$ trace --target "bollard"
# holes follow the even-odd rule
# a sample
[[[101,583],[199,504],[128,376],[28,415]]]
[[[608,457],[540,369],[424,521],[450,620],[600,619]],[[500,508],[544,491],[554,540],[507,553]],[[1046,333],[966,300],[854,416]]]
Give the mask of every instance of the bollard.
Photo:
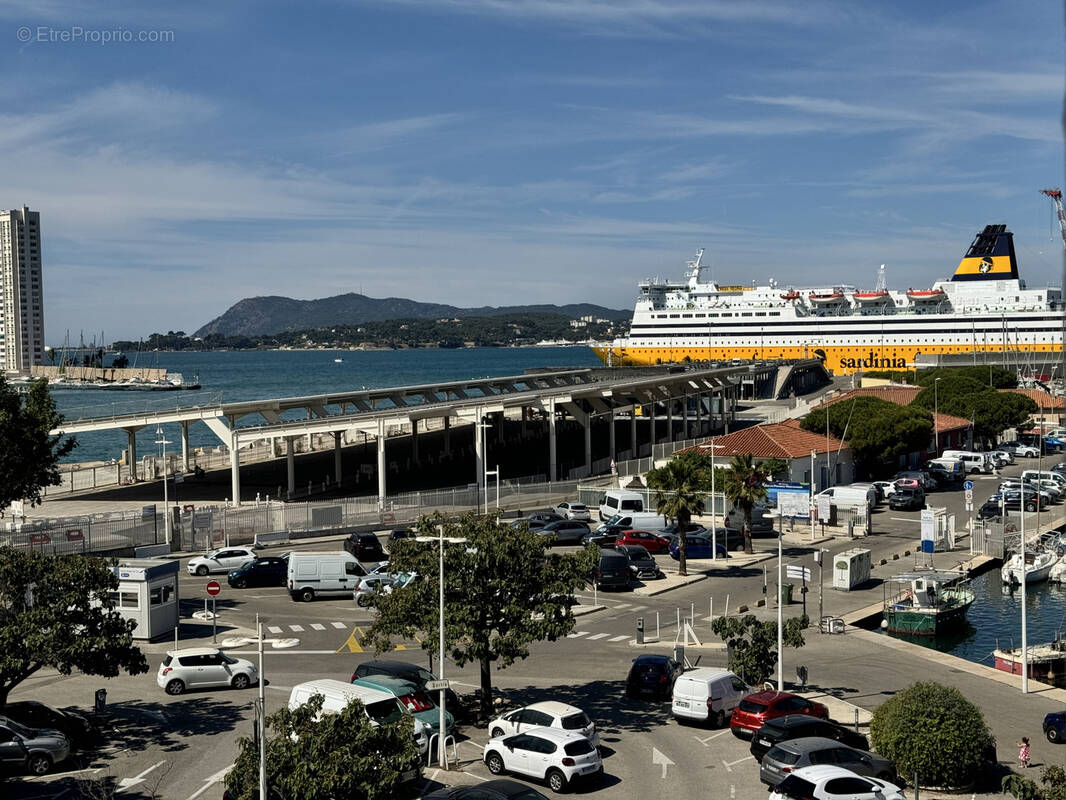
[[[855,727],[855,731],[858,732],[859,730],[859,711],[857,707],[854,710]]]
[[[106,697],[107,693],[106,689],[99,689],[95,691],[94,698],[94,714],[98,715],[103,713],[105,711],[106,703]]]
[[[636,644],[644,644],[644,617],[637,617],[637,623]]]

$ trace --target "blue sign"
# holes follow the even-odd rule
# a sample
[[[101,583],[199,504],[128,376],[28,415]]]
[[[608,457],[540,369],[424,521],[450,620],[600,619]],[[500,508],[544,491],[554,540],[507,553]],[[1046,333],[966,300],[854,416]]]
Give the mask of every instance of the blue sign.
[[[972,490],[974,486],[973,480],[965,480],[962,487],[966,490]]]

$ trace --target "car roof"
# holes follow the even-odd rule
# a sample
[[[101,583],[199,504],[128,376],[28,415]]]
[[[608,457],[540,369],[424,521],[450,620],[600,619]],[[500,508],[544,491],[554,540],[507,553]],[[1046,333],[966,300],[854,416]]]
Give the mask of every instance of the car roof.
[[[554,728],[539,726],[533,726],[523,731],[524,734],[531,735],[541,738],[554,740],[558,742],[571,741],[578,739],[587,741],[587,739],[581,732],[558,728]]]
[[[799,737],[781,742],[775,746],[788,748],[796,752],[806,752],[824,749],[828,747],[844,747],[848,749],[854,749],[847,745],[827,737],[813,736],[808,737]]]
[[[365,685],[371,688],[378,687],[383,687],[391,692],[395,691],[403,694],[407,694],[418,690],[417,685],[411,681],[405,679],[394,675],[372,675],[359,678],[352,683]]]
[[[783,699],[796,696],[792,693],[788,692],[773,690],[765,690],[760,692],[749,695],[746,699],[771,705]]]
[[[509,797],[528,793],[531,789],[528,785],[508,779],[493,779],[475,785],[480,789],[494,792]]]
[[[700,680],[704,680],[727,676],[734,676],[733,672],[727,669],[710,667],[702,667],[694,669],[686,670],[679,678]]]
[[[200,647],[198,648],[187,648],[176,650],[167,651],[167,655],[172,656],[207,655],[215,654],[221,651],[216,647]]]
[[[583,713],[581,709],[569,704],[557,701],[542,701],[523,707],[527,709],[539,710],[560,717],[576,713]]]
[[[643,654],[632,660],[634,664],[658,663],[663,664],[667,663],[671,660],[669,656],[658,654]]]
[[[401,673],[414,673],[421,669],[417,665],[402,661],[388,660],[374,660],[363,663],[361,666],[372,667],[390,672]]]
[[[837,723],[827,720],[805,714],[789,714],[784,716],[776,718],[767,722],[767,724],[777,727],[789,728],[818,725],[837,725]]]
[[[813,765],[796,768],[791,774],[812,782],[841,777],[856,777],[877,782],[873,779],[858,775],[854,772],[845,768],[832,765]]]

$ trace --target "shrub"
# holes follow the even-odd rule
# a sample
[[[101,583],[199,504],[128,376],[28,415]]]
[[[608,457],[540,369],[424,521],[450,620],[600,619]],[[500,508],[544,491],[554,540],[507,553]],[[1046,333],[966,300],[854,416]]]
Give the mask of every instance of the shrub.
[[[899,693],[876,710],[870,726],[871,739],[878,752],[894,761],[901,777],[912,781],[917,774],[919,783],[924,785],[958,787],[972,783],[984,766],[986,752],[996,744],[980,710],[955,689],[932,682],[919,682]]]
[[[1018,800],[1064,800],[1066,796],[1066,771],[1057,766],[1048,766],[1041,772],[1041,784],[1017,774],[1013,773],[1004,777],[1002,781],[1002,789]]]

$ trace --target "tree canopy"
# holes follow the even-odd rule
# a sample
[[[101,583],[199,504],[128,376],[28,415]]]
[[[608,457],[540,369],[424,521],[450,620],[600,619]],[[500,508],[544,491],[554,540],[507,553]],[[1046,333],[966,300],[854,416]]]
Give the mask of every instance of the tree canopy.
[[[912,406],[938,410],[942,413],[973,421],[975,438],[986,443],[993,442],[1003,430],[1024,425],[1031,415],[1037,412],[1037,405],[1030,397],[1014,392],[1000,392],[971,377],[963,376],[950,376],[941,379],[938,383],[930,383],[913,399]]]
[[[58,461],[75,447],[75,439],[49,435],[62,421],[44,379],[33,382],[26,394],[17,393],[0,372],[0,515],[14,501],[26,499],[33,505],[40,504],[43,487],[60,484]]]
[[[705,506],[704,500],[711,487],[711,458],[693,450],[675,454],[664,466],[650,470],[646,476],[648,487],[655,490],[656,510],[665,517],[675,519],[678,524],[679,575],[687,575],[687,539],[686,530],[693,513],[701,514]]]
[[[752,454],[734,455],[726,469],[724,492],[728,501],[744,513],[744,524],[743,533],[745,553],[752,553],[751,532],[751,516],[754,505],[767,497],[766,483],[771,477],[765,461],[755,461]]]
[[[574,629],[574,592],[588,583],[599,560],[599,550],[594,544],[575,554],[550,553],[548,537],[523,529],[498,524],[494,518],[471,515],[448,519],[438,514],[421,518],[415,527],[420,536],[436,538],[441,525],[445,537],[465,538],[465,543],[444,545],[445,604],[445,639],[447,655],[459,666],[476,661],[481,667],[481,714],[487,718],[492,711],[492,664],[502,668],[528,656],[531,642],[562,638]],[[437,650],[439,571],[438,544],[410,539],[398,540],[390,554],[390,571],[417,573],[421,578],[402,588],[374,595],[379,617],[367,632],[367,639],[380,652],[391,649],[393,636],[410,640],[421,634],[423,650]]]
[[[148,672],[148,664],[140,649],[133,644],[131,633],[135,623],[125,619],[115,610],[112,595],[120,584],[111,567],[117,562],[80,554],[59,556],[0,548],[0,710],[4,707],[12,689],[42,668],[49,667],[67,675],[76,669],[86,674],[113,677],[124,671],[132,675]]]
[[[980,710],[956,689],[933,682],[918,682],[892,697],[875,710],[870,727],[871,741],[877,752],[893,761],[900,775],[912,779],[916,774],[921,785],[944,786],[963,786],[969,784],[984,766],[986,754],[995,743]]]
[[[729,655],[728,668],[750,685],[757,686],[763,683],[774,673],[777,663],[777,628],[774,622],[759,620],[751,614],[743,616],[725,616],[716,618],[712,623],[712,631],[727,644]],[[797,648],[804,646],[805,642],[802,632],[808,623],[807,616],[787,618],[783,627],[783,646]]]
[[[315,694],[308,702],[293,710],[285,708],[266,718],[267,725],[274,733],[266,741],[266,781],[270,796],[293,800],[325,800],[329,798],[348,800],[386,800],[397,796],[403,774],[416,764],[419,756],[413,736],[413,717],[405,716],[398,722],[377,726],[371,723],[360,701],[354,700],[340,712],[320,714],[323,698]],[[239,800],[257,800],[259,796],[259,751],[255,740],[242,738],[238,740],[238,754],[233,767],[226,776],[226,788]]]
[[[800,421],[801,428],[811,432],[825,434],[828,414],[829,431],[838,439],[846,439],[855,461],[865,473],[874,476],[892,474],[897,470],[901,458],[913,452],[925,452],[933,436],[934,428],[932,416],[924,407],[902,406],[879,398],[858,396],[847,401],[835,403],[813,410]]]

